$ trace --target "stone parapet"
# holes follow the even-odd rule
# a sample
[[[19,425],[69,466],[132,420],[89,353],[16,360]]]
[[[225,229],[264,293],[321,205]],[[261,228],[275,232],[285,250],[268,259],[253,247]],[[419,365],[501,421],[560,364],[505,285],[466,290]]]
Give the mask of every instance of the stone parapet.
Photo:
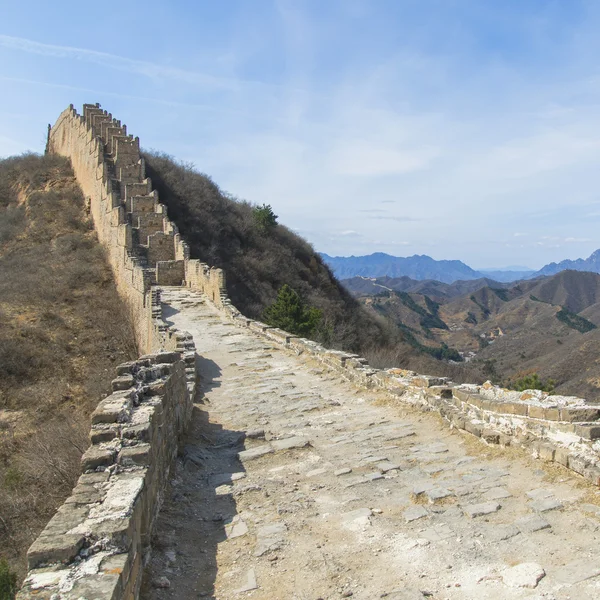
[[[327,349],[316,342],[290,334],[261,322],[244,317],[226,300],[222,305],[224,313],[240,327],[245,327],[292,353],[309,357],[335,373],[361,387],[380,390],[394,397],[427,410],[435,410],[453,427],[479,437],[486,443],[519,446],[529,449],[532,455],[545,461],[554,461],[581,475],[596,485],[600,485],[600,404],[592,403],[581,398],[553,395],[537,390],[514,391],[501,388],[488,382],[482,385],[455,385],[446,378],[429,376],[398,368],[381,370],[370,367],[366,359],[353,354]]]
[[[71,494],[27,552],[29,573],[18,596],[19,600],[33,599],[72,600],[84,598],[105,599],[136,598],[141,584],[143,558],[149,547],[152,527],[161,505],[170,470],[176,456],[179,440],[191,416],[192,406],[186,375],[186,363],[179,352],[162,352],[148,355],[118,366],[112,394],[100,402],[93,414],[90,435],[91,445],[81,458],[82,475]]]

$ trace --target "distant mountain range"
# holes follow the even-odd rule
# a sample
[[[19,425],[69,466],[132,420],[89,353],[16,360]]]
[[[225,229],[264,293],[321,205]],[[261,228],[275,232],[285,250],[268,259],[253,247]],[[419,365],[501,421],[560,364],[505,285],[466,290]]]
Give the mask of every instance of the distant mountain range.
[[[395,257],[382,252],[364,256],[334,257],[321,253],[322,258],[339,279],[349,279],[357,276],[370,278],[387,277],[395,278],[408,277],[416,281],[433,280],[449,284],[458,281],[468,281],[488,278],[498,282],[509,282],[553,275],[565,270],[588,271],[600,274],[600,248],[590,255],[587,259],[565,260],[558,263],[551,263],[538,270],[475,270],[459,260],[436,260],[426,255],[416,255],[409,257]]]
[[[480,372],[477,377],[489,378],[498,383],[509,382],[534,371],[544,380],[554,379],[558,393],[572,394],[591,399],[600,398],[600,380],[596,363],[600,354],[600,274],[565,270],[553,275],[512,283],[500,283],[484,278],[447,284],[437,281],[417,281],[407,277],[393,278],[387,277],[375,278],[355,277],[341,282],[371,312],[397,326],[406,340],[419,348],[442,354],[441,358],[456,360],[457,351],[466,361],[463,367],[472,373]]]
[[[357,276],[370,277],[401,277],[406,276],[416,280],[435,280],[447,283],[451,283],[458,280],[469,280],[483,278],[482,274],[474,270],[459,260],[437,260],[425,255],[416,255],[409,257],[397,257],[382,253],[376,253],[366,256],[332,257],[321,253],[322,258],[330,267],[338,279],[345,279]]]

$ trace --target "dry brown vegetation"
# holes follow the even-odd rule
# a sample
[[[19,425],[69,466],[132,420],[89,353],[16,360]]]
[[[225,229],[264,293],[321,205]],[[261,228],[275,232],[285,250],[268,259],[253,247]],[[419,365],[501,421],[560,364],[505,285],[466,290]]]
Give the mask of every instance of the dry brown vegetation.
[[[67,160],[53,156],[26,155],[0,161],[0,558],[6,558],[19,575],[25,574],[25,551],[69,492],[79,473],[79,457],[88,445],[89,413],[109,390],[115,364],[137,356],[132,329],[124,306],[117,294],[111,273],[86,212],[83,199]]]

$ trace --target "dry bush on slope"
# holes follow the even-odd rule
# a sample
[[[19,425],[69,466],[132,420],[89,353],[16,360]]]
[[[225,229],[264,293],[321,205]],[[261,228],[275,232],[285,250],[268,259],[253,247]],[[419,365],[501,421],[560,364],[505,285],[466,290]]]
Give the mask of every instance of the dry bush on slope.
[[[0,161],[0,552],[21,575],[25,569],[24,556],[26,549],[70,491],[79,471],[79,457],[88,444],[89,415],[101,397],[108,393],[116,364],[137,356],[133,333],[125,308],[117,295],[110,271],[85,211],[83,198],[67,161],[61,157],[26,155]]]
[[[286,283],[299,294],[305,302],[323,312],[324,322],[318,334],[319,340],[332,346],[354,351],[362,351],[377,339],[379,343],[400,342],[399,338],[380,321],[368,315],[334,277],[320,257],[307,242],[281,224],[264,231],[253,217],[253,207],[249,203],[235,200],[223,193],[209,177],[199,173],[189,166],[177,163],[168,156],[156,153],[145,153],[147,172],[168,210],[169,218],[175,222],[184,238],[190,245],[192,258],[198,258],[210,265],[223,268],[226,272],[228,292],[234,304],[247,316],[260,319],[265,308],[275,301],[279,289]]]
[[[265,229],[258,226],[254,217],[254,207],[247,202],[236,200],[226,194],[207,176],[196,171],[189,165],[175,162],[171,157],[159,153],[145,152],[147,172],[158,192],[161,202],[167,206],[169,218],[174,221],[190,247],[192,258],[198,258],[210,265],[223,268],[226,272],[228,293],[236,307],[249,317],[262,319],[264,309],[274,302],[281,287],[286,284],[299,293],[305,303],[322,311],[324,320],[313,337],[327,346],[363,354],[374,366],[383,367],[399,366],[437,375],[447,375],[458,381],[481,379],[467,367],[445,363],[424,355],[405,341],[402,332],[389,320],[365,310],[337,280],[310,244],[281,224]]]

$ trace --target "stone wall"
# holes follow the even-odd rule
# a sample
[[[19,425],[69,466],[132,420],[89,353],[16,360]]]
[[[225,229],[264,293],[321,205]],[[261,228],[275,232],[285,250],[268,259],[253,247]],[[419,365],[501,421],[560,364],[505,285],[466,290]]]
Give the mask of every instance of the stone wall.
[[[248,328],[293,353],[310,357],[322,365],[361,387],[380,390],[401,401],[415,404],[424,409],[437,411],[451,426],[481,438],[484,443],[524,447],[536,457],[548,462],[555,462],[577,473],[596,485],[600,485],[600,404],[592,403],[580,398],[553,395],[537,390],[518,392],[497,387],[488,382],[482,385],[454,385],[448,379],[423,375],[401,369],[371,369],[366,359],[354,354],[326,349],[317,343],[245,317],[224,298],[223,308],[227,315],[240,326]]]
[[[60,508],[28,551],[28,574],[17,599],[101,599],[136,598],[140,587],[144,554],[149,546],[152,529],[168,480],[169,470],[177,452],[177,443],[191,415],[192,401],[187,387],[186,364],[177,352],[164,352],[145,356],[136,361],[119,365],[113,385],[113,393],[100,402],[93,414],[90,435],[91,445],[81,458],[82,474],[71,495]]]
[[[60,115],[48,135],[48,151],[70,158],[75,174],[89,205],[99,240],[105,247],[118,289],[127,302],[133,317],[139,347],[144,352],[150,352],[162,346],[156,345],[158,332],[153,330],[152,309],[152,287],[158,285],[185,285],[205,293],[218,306],[222,305],[222,298],[226,298],[224,272],[189,258],[189,249],[179,234],[176,225],[168,219],[166,207],[159,202],[157,190],[152,190],[152,181],[145,176],[145,166],[139,150],[139,139],[127,134],[127,127],[98,105],[84,105],[82,116],[71,106]]]
[[[72,493],[28,551],[29,572],[18,599],[136,598],[141,584],[142,562],[149,545],[154,519],[159,510],[180,437],[190,419],[196,384],[196,354],[192,336],[169,327],[162,317],[159,285],[183,285],[187,270],[201,273],[189,284],[206,293],[219,305],[225,278],[217,271],[190,259],[188,251],[145,175],[138,139],[127,134],[127,128],[97,105],[85,105],[81,116],[71,107],[63,112],[49,132],[47,151],[69,157],[89,207],[98,237],[106,251],[118,289],[132,315],[138,348],[150,354],[118,367],[112,395],[102,401],[92,415],[91,445],[82,458],[82,475]]]

